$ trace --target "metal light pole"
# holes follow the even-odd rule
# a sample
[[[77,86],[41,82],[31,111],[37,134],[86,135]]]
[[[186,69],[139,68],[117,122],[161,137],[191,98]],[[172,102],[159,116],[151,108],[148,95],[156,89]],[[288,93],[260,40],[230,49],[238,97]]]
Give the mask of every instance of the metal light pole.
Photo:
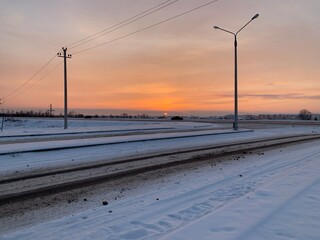
[[[234,130],[238,130],[238,76],[237,57],[237,37],[238,33],[242,30],[255,19],[259,17],[259,14],[257,14],[247,23],[239,30],[235,33],[219,27],[218,26],[214,26],[214,29],[220,30],[231,34],[234,36],[234,59],[235,65],[234,72],[235,70],[234,76],[235,80],[234,81],[234,117],[233,128]]]

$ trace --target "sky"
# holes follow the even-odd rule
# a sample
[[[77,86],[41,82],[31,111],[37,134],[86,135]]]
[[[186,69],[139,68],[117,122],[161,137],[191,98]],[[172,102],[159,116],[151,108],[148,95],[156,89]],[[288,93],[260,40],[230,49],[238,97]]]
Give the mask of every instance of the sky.
[[[68,47],[68,54],[72,54],[72,58],[67,60],[68,86],[68,109],[107,109],[105,114],[113,110],[143,111],[174,112],[199,114],[232,113],[234,108],[234,40],[232,35],[222,31],[213,29],[214,24],[235,33],[257,13],[261,15],[238,34],[238,74],[239,108],[240,114],[256,113],[296,113],[305,108],[314,113],[320,113],[320,72],[319,63],[320,43],[320,0],[219,0],[207,6],[127,37],[121,37],[212,1],[209,0],[54,0],[0,0],[0,94],[2,109],[48,109],[51,103],[54,109],[63,108],[64,99],[63,70],[63,58],[55,57],[62,47]],[[164,8],[123,27],[77,47],[72,47],[76,42],[121,22],[157,5],[162,6],[169,4]],[[53,59],[38,75],[34,76],[52,57]]]

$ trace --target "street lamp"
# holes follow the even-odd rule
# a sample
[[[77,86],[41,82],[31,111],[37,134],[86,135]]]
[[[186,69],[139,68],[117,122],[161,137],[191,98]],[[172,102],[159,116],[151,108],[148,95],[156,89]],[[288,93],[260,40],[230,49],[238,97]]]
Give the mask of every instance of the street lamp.
[[[234,35],[234,44],[235,52],[234,56],[235,66],[235,72],[234,76],[235,80],[234,85],[234,117],[233,128],[234,130],[238,130],[238,85],[237,80],[238,76],[237,65],[237,37],[238,33],[242,30],[255,19],[259,17],[259,14],[255,14],[249,22],[247,23],[235,33],[219,27],[218,26],[214,26],[214,29],[223,31],[231,34]]]

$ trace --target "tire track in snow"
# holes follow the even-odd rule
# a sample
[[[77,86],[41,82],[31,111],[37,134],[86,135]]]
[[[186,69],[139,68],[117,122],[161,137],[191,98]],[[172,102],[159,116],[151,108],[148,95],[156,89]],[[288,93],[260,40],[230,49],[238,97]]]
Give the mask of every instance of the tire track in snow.
[[[138,212],[133,208],[127,207],[137,202],[142,201],[146,196],[139,197],[118,203],[112,204],[113,209],[119,209],[119,214],[112,215],[111,217],[105,216],[105,212],[99,213],[68,225],[57,227],[55,221],[39,225],[32,230],[36,233],[31,235],[33,239],[41,239],[45,236],[53,236],[58,237],[69,236],[70,232],[75,228],[80,229],[77,233],[73,233],[73,236],[78,239],[88,239],[94,236],[96,232],[102,231],[110,239],[148,239],[150,238],[155,239],[180,227],[195,221],[208,214],[222,209],[232,204],[237,201],[246,197],[285,177],[299,169],[306,164],[312,164],[320,157],[320,153],[308,153],[304,157],[295,160],[287,159],[281,161],[282,155],[268,162],[256,165],[257,168],[241,171],[242,177],[232,175],[223,179],[189,191],[161,200],[161,205],[158,207],[159,202],[154,202],[146,205]],[[91,233],[84,230],[92,228],[96,231]],[[68,216],[64,222],[73,221]],[[158,193],[154,192],[150,197],[153,198]],[[46,233],[41,231],[41,227],[45,228]],[[230,227],[229,231],[233,231]],[[125,216],[123,211],[126,211]]]
[[[307,159],[320,157],[320,155],[316,153],[312,153],[301,159],[295,161],[287,160],[286,163],[280,163],[276,160],[259,167],[259,169],[242,172],[242,175],[249,179],[254,179],[254,176],[261,176],[257,181],[249,181],[244,184],[238,181],[240,176],[229,177],[217,182],[183,194],[163,201],[167,201],[167,206],[156,211],[145,209],[145,211],[150,213],[137,216],[133,215],[132,219],[141,219],[141,221],[136,221],[128,222],[124,225],[131,223],[131,229],[123,232],[122,234],[118,232],[115,233],[115,239],[129,239],[137,233],[142,233],[142,230],[146,231],[144,237],[148,238],[151,237],[153,238],[158,237],[162,234],[173,230],[215,211],[238,200],[255,191],[257,191],[267,185],[280,179],[295,171],[297,167],[303,166]],[[166,216],[156,220],[155,216],[162,215],[164,212],[172,212]],[[147,221],[149,226],[153,226],[147,228],[144,226]],[[180,210],[175,212],[175,211],[179,205]],[[154,231],[157,227],[161,231]],[[313,163],[315,161],[306,161],[309,163]],[[154,203],[149,207],[154,208]],[[210,189],[217,189],[213,191]],[[171,226],[166,228],[165,226]]]
[[[247,198],[243,197],[226,205],[215,212],[188,224],[188,225],[161,239],[195,239],[201,236],[201,239],[224,239],[229,240],[282,239],[303,239],[314,240],[318,239],[320,223],[319,210],[320,177],[317,173],[320,166],[319,160],[320,154],[315,154],[313,160],[308,162],[302,166],[285,172],[282,177],[273,179],[265,185],[260,187],[253,192],[248,194]],[[197,229],[197,234],[191,231]],[[242,220],[246,224],[239,224]],[[307,205],[312,203],[312,208]],[[303,157],[301,160],[307,159]]]

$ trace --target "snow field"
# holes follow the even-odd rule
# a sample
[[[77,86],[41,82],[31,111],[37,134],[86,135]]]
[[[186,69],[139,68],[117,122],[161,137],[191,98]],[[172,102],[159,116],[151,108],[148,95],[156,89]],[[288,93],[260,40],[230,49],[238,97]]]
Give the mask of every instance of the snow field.
[[[289,146],[263,152],[258,151],[221,159],[214,159],[204,162],[143,174],[136,177],[135,184],[128,182],[118,186],[118,193],[100,192],[82,196],[89,200],[82,204],[88,204],[87,210],[73,210],[73,214],[64,209],[51,220],[40,220],[37,224],[20,229],[12,229],[0,235],[0,239],[147,239],[284,239],[300,239],[315,240],[320,236],[320,178],[319,174],[320,160],[320,140]],[[258,129],[253,132],[246,132],[164,140],[156,139],[168,134],[160,133],[152,135],[155,139],[149,142],[130,142],[105,146],[34,153],[22,153],[0,156],[0,174],[7,174],[19,171],[25,171],[124,157],[192,147],[206,146],[210,144],[229,143],[237,141],[289,135],[308,134],[320,132],[319,126],[288,126],[264,129]],[[217,133],[222,130],[207,130],[215,125],[201,123],[143,122],[126,122],[74,121],[77,123],[66,132],[118,130],[124,131],[146,127],[185,129],[200,128],[205,132]],[[127,136],[81,140],[66,140],[15,144],[0,144],[0,150],[33,149],[76,144],[135,140],[151,137],[146,134],[139,136]],[[64,133],[56,127],[61,123],[55,119],[49,122],[29,119],[19,123],[19,128],[7,126],[5,134],[10,137],[23,133],[49,134]],[[171,134],[175,136],[186,136],[186,132]],[[50,209],[46,209],[39,213],[45,216]],[[101,205],[102,200],[107,200],[109,204],[105,206]],[[5,140],[4,132],[0,134],[1,140]],[[67,202],[65,208],[73,208]]]
[[[264,175],[271,174],[272,178],[269,183],[262,186],[233,202],[189,224],[161,239],[194,239],[198,238],[205,239],[293,239],[319,239],[320,229],[320,178],[318,173],[320,168],[320,151],[311,153],[304,152],[306,156],[301,156],[296,160],[290,159],[287,163],[275,165],[269,169],[265,169]],[[278,172],[278,174],[272,174],[273,172]]]
[[[108,206],[103,206],[44,223],[22,230],[3,235],[0,239],[169,239],[283,239],[290,236],[294,239],[316,239],[319,234],[319,196],[320,178],[318,173],[320,153],[319,148],[319,141],[273,150],[260,155],[259,153],[247,154],[239,161],[232,159],[219,163],[215,166],[192,165],[188,171],[179,173],[160,179],[149,186],[145,184],[142,189],[137,189],[119,200],[111,201]]]

